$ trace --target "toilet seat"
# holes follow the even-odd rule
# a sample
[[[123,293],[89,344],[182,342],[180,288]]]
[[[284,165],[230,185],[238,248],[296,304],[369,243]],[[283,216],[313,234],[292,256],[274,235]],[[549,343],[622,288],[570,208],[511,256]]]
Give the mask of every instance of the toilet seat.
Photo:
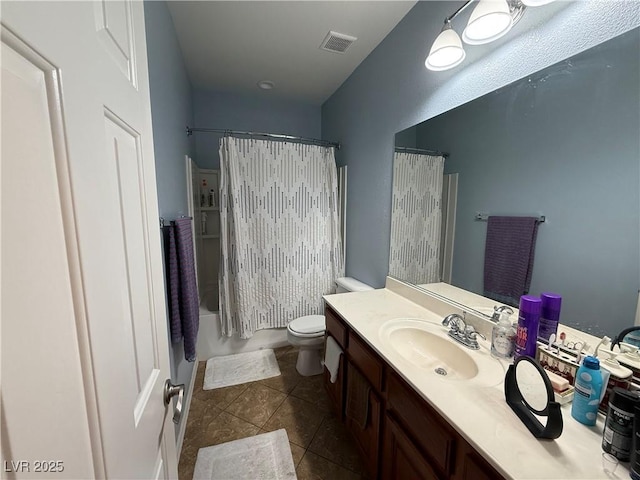
[[[309,315],[307,316],[299,317],[290,322],[287,326],[288,331],[294,336],[304,338],[310,338],[323,336],[326,328],[325,317],[322,315]]]

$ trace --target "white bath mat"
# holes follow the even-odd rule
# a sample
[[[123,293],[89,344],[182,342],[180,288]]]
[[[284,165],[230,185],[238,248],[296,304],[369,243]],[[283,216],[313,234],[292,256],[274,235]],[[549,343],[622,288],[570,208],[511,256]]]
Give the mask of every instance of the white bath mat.
[[[285,428],[276,431],[229,442],[214,446],[199,449],[192,480],[235,480],[259,479],[272,480],[293,480],[297,479],[289,442]]]
[[[207,361],[205,373],[203,390],[207,390],[241,384],[277,376],[281,374],[275,355],[272,349],[265,349],[256,351],[225,356],[211,358]]]

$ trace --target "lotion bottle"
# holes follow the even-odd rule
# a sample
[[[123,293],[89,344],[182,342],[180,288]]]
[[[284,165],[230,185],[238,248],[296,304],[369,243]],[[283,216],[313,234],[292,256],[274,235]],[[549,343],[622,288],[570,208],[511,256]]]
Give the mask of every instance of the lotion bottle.
[[[500,313],[498,322],[494,326],[492,332],[492,337],[491,352],[494,356],[507,359],[513,357],[514,351],[516,331],[510,319],[508,312],[504,311]]]
[[[577,373],[575,381],[575,390],[571,413],[572,417],[585,425],[592,426],[596,424],[599,403],[603,386],[603,381],[598,358],[591,356],[586,356]]]

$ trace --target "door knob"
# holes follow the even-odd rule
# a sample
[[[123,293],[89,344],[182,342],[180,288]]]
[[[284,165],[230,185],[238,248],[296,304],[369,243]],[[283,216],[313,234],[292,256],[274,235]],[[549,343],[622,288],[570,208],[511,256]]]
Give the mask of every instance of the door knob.
[[[165,405],[169,405],[173,397],[177,395],[178,397],[174,409],[173,422],[177,424],[180,420],[182,414],[184,394],[184,384],[176,385],[171,383],[170,379],[167,379],[164,386],[164,401]]]

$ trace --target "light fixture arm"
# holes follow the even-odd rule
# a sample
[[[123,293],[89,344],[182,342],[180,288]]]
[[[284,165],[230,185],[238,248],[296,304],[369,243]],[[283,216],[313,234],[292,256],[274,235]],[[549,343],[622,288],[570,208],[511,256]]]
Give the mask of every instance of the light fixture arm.
[[[514,18],[513,17],[513,22],[514,26],[519,20],[524,12],[525,6],[521,0],[507,0],[507,2]],[[477,2],[480,0],[468,0],[465,4],[460,7],[451,15],[444,20],[445,26],[451,22],[455,18],[472,4]]]
[[[456,10],[453,14],[446,18],[445,19],[444,23],[446,24],[444,25],[450,24],[451,21],[457,16],[465,10],[466,8],[477,0],[468,0],[466,3]]]

